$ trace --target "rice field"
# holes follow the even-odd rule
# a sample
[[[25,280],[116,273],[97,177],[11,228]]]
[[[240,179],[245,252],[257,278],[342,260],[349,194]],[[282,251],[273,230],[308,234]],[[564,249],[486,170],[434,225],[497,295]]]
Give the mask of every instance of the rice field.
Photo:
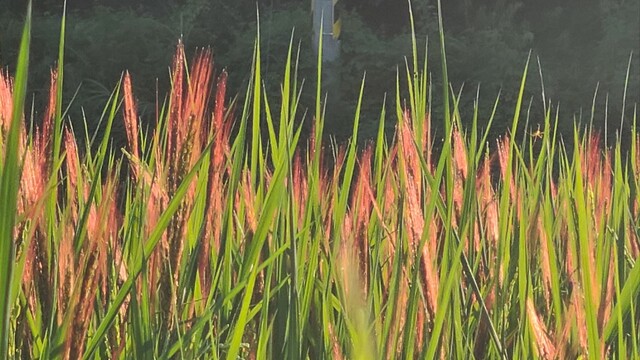
[[[419,63],[415,36],[413,56],[398,74],[398,86],[381,105],[378,137],[359,147],[360,104],[354,111],[353,135],[346,145],[326,141],[321,62],[317,62],[316,101],[308,111],[298,100],[303,82],[297,78],[297,53],[292,41],[282,75],[281,94],[268,94],[262,89],[260,36],[256,40],[252,73],[245,96],[233,98],[226,90],[227,73],[214,70],[211,51],[201,50],[188,60],[183,45],[178,43],[171,71],[172,91],[159,101],[153,131],[146,131],[137,113],[133,74],[124,73],[99,119],[105,130],[99,137],[71,127],[65,120],[62,95],[64,72],[64,17],[57,66],[51,73],[49,102],[40,119],[25,119],[31,19],[28,14],[15,74],[0,74],[0,358],[127,359],[279,359],[420,359],[640,358],[640,137],[635,110],[623,120],[634,123],[631,134],[620,134],[616,143],[604,145],[599,134],[586,124],[576,124],[572,138],[558,135],[558,110],[546,103],[544,119],[531,119],[522,105],[530,63],[526,62],[510,132],[498,139],[488,138],[492,118],[461,119],[457,94],[443,88],[444,119],[430,118],[428,63]],[[115,150],[110,144],[110,132],[120,120],[126,129],[127,147]],[[395,124],[395,134],[389,140],[383,131],[387,122]],[[444,133],[436,138],[431,124],[443,124]],[[300,117],[313,129],[304,135]],[[622,136],[629,137],[629,148],[621,147]],[[446,59],[441,68],[447,84]],[[409,85],[401,90],[401,76]]]

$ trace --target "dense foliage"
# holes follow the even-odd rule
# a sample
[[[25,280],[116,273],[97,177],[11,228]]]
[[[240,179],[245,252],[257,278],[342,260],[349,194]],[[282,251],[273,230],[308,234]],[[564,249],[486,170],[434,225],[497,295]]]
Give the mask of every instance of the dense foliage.
[[[451,0],[444,4],[444,17],[451,68],[450,81],[455,91],[465,86],[459,109],[464,112],[472,111],[477,86],[481,86],[480,113],[490,114],[496,94],[502,89],[501,101],[513,105],[512,90],[528,52],[532,48],[534,59],[539,56],[545,81],[545,92],[569,119],[591,109],[595,89],[598,85],[597,109],[603,114],[606,101],[609,117],[618,118],[622,110],[622,98],[630,53],[634,52],[627,89],[627,111],[640,97],[640,15],[640,1],[574,1],[566,2],[521,0],[517,1],[483,1]],[[179,37],[183,38],[189,52],[198,47],[213,46],[216,64],[230,71],[229,86],[231,93],[239,94],[249,74],[252,45],[256,31],[256,3],[260,11],[264,44],[265,83],[269,90],[278,90],[277,70],[282,67],[282,59],[273,55],[286,50],[292,28],[296,29],[296,38],[305,54],[300,63],[300,76],[310,82],[314,77],[313,51],[310,47],[310,5],[308,1],[292,0],[237,0],[232,2],[220,0],[146,1],[97,0],[69,3],[68,56],[69,70],[64,90],[68,100],[82,84],[71,110],[75,123],[82,124],[81,105],[86,113],[97,114],[120,73],[126,69],[140,78],[139,95],[141,112],[147,120],[152,118],[155,100],[155,79],[160,79],[160,95],[167,90],[168,83],[164,82],[169,51]],[[331,89],[333,106],[327,126],[330,133],[342,134],[350,127],[348,118],[340,115],[353,110],[356,101],[358,84],[364,72],[368,73],[363,129],[365,136],[373,136],[377,127],[378,103],[395,84],[397,66],[404,67],[404,57],[410,54],[408,39],[408,9],[406,0],[342,0],[341,4],[343,21],[342,58],[335,67],[343,81]],[[62,10],[61,1],[38,1],[35,8],[33,70],[29,89],[41,94],[47,78]],[[16,15],[24,12],[24,1],[13,1],[0,12],[0,59],[5,63],[13,63],[20,27]],[[414,1],[418,35],[437,38],[435,2]],[[498,109],[495,136],[508,127],[510,113]],[[532,114],[543,117],[541,99],[534,90],[525,97],[532,100]],[[313,86],[309,82],[303,95],[302,107],[313,105]],[[572,127],[571,120],[560,124],[561,133],[570,134]],[[438,63],[439,51],[435,48],[430,53],[431,62]],[[619,124],[608,124],[612,139]],[[439,86],[439,75],[434,73],[434,85]],[[539,88],[537,76],[531,89]],[[442,109],[435,107],[432,112],[441,115]],[[591,119],[581,118],[584,124]]]

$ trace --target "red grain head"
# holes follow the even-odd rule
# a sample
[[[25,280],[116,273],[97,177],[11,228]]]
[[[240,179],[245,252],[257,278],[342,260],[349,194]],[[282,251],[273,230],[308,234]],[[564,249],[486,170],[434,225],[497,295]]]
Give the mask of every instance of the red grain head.
[[[538,313],[532,300],[529,297],[526,301],[526,310],[529,322],[530,323],[533,336],[540,358],[545,359],[556,359],[556,348],[549,335],[543,320]]]
[[[13,107],[12,92],[12,82],[10,76],[0,68],[0,128],[7,132],[11,120]]]
[[[139,134],[138,125],[137,105],[136,105],[133,94],[131,81],[131,77],[128,71],[124,75],[123,87],[124,97],[124,120],[127,138],[129,144],[129,148],[131,152],[135,157],[140,158],[138,139]]]

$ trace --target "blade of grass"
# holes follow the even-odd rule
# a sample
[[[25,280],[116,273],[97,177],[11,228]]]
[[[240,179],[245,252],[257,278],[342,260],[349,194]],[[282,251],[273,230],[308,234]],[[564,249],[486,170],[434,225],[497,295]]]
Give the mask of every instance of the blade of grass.
[[[8,341],[10,337],[9,326],[12,309],[12,282],[15,263],[15,242],[14,235],[17,212],[17,201],[21,175],[19,152],[19,140],[23,118],[23,110],[25,101],[28,75],[29,51],[31,32],[31,0],[27,7],[27,13],[20,43],[13,92],[13,106],[10,126],[6,138],[4,159],[0,167],[0,222],[0,281],[0,358],[9,358]]]

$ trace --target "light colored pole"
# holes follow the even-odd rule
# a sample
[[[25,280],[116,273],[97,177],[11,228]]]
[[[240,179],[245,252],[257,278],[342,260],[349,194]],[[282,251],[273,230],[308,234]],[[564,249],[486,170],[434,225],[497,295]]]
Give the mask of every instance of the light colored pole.
[[[321,38],[323,42],[322,62],[333,62],[339,59],[340,53],[340,42],[341,20],[336,11],[336,6],[339,0],[312,0],[313,26],[313,45],[316,52]],[[319,32],[322,24],[322,34]]]
[[[337,131],[340,123],[339,118],[339,109],[342,102],[341,95],[341,75],[340,42],[341,22],[340,17],[336,10],[336,6],[339,0],[312,0],[313,28],[313,47],[317,57],[319,41],[322,41],[322,85],[323,91],[326,95],[327,106],[325,128],[330,133]],[[322,24],[322,34],[320,30]]]

